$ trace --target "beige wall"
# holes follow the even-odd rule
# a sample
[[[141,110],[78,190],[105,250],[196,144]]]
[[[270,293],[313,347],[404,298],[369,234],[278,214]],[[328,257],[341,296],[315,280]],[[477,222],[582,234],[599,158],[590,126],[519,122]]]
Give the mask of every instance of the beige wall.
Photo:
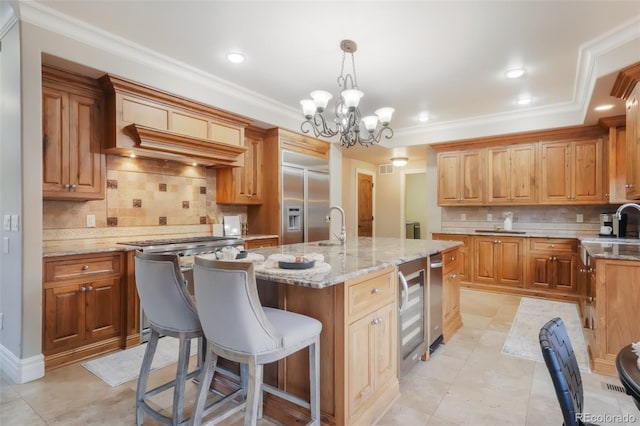
[[[427,214],[427,195],[426,191],[427,181],[425,172],[411,173],[406,172],[405,175],[405,218],[407,222],[419,222],[421,232],[419,237],[422,239],[426,238]]]

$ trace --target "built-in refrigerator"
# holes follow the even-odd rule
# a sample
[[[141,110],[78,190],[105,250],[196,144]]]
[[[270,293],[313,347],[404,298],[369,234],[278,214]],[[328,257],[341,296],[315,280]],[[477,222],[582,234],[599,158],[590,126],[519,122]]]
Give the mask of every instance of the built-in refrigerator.
[[[281,240],[283,244],[288,244],[326,240],[329,240],[329,223],[326,218],[329,214],[330,198],[329,164],[327,160],[317,158],[287,151],[282,151],[281,173],[282,215]]]

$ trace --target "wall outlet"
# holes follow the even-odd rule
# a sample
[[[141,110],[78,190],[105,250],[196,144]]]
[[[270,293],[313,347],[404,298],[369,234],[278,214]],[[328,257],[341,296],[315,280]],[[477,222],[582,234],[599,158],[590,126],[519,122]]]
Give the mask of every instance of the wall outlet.
[[[487,221],[492,221],[493,219],[493,217],[491,213],[487,213],[486,218]]]
[[[467,220],[466,215],[465,213],[461,213],[460,218],[461,221],[465,221]]]
[[[576,217],[576,222],[578,223],[582,223],[583,221],[583,214],[577,214]]]
[[[4,254],[8,254],[9,252],[9,237],[3,237],[2,240],[2,253]]]
[[[4,329],[3,328],[3,320],[4,314],[2,313],[0,313],[0,330]]]
[[[96,226],[95,215],[87,215],[86,218],[86,227],[94,227]]]

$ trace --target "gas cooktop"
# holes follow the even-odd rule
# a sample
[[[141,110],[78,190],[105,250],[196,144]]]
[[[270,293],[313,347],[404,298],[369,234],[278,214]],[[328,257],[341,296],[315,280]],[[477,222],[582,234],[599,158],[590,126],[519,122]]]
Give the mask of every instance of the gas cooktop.
[[[143,247],[155,246],[174,245],[181,244],[204,243],[220,241],[235,241],[239,238],[232,236],[221,237],[213,236],[203,236],[201,237],[178,238],[172,239],[146,240],[136,241],[117,242],[119,244]]]

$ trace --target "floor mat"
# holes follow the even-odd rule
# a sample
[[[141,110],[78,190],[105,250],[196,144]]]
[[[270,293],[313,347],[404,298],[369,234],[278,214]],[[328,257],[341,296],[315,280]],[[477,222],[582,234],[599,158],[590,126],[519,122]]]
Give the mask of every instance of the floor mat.
[[[539,342],[539,332],[543,325],[555,317],[560,317],[563,321],[576,356],[579,367],[582,372],[590,372],[587,351],[581,323],[578,313],[578,308],[576,304],[570,303],[522,297],[519,307],[501,352],[511,355],[535,361],[544,362]]]

